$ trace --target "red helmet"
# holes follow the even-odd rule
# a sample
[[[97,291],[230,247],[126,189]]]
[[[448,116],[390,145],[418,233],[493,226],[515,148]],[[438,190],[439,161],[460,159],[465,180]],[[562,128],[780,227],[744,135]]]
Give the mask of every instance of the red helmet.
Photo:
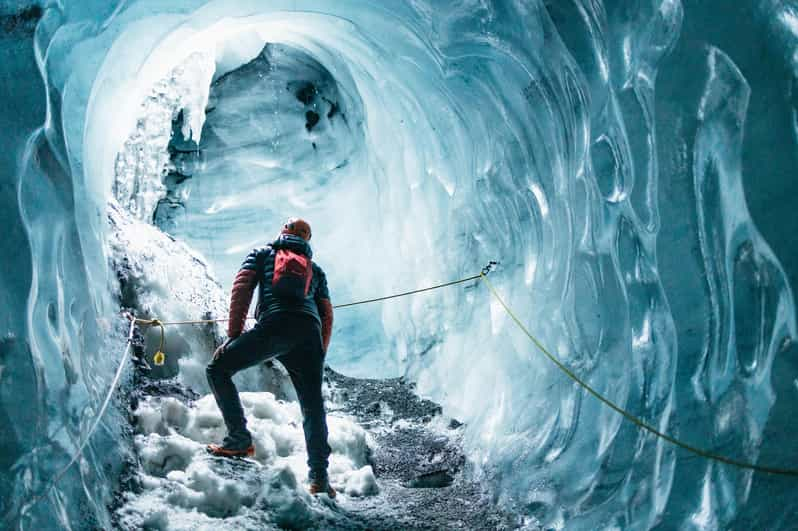
[[[312,234],[310,224],[306,221],[300,218],[289,218],[281,230],[281,234],[290,234],[298,236],[307,241],[311,239]]]

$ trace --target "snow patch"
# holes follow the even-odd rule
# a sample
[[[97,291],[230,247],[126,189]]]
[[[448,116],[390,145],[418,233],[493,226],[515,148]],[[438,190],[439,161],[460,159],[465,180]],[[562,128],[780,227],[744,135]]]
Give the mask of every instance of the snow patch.
[[[189,405],[171,397],[148,397],[142,400],[134,412],[136,429],[135,446],[142,465],[137,477],[143,493],[125,493],[125,504],[116,512],[120,523],[126,527],[146,527],[158,529],[210,529],[221,524],[227,527],[256,528],[265,526],[304,527],[320,518],[333,517],[327,501],[308,495],[306,455],[301,412],[298,403],[279,400],[270,392],[242,392],[241,399],[255,448],[253,459],[228,459],[212,457],[205,452],[206,443],[220,442],[226,433],[223,419],[212,395],[206,395]],[[346,497],[376,496],[379,490],[369,458],[373,444],[369,436],[350,416],[328,415],[329,441],[332,451],[329,471],[331,484],[342,494],[339,503],[345,503]]]
[[[369,496],[377,494],[379,490],[373,470],[372,466],[364,466],[359,469],[349,473],[345,485],[344,492],[351,496]]]

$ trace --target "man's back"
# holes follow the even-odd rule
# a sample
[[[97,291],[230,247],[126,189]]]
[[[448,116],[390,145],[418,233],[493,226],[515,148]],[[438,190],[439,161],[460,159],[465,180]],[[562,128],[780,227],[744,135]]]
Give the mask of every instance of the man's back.
[[[277,251],[285,249],[303,255],[312,261],[312,250],[308,242],[302,238],[292,234],[281,234],[275,241],[264,247],[251,251],[244,261],[233,283],[230,310],[230,321],[228,327],[228,336],[235,337],[241,333],[255,286],[258,286],[258,301],[255,313],[257,321],[263,323],[276,314],[285,313],[305,314],[314,318],[322,327],[325,352],[331,335],[332,307],[325,272],[316,263],[312,263],[312,273],[309,290],[303,299],[290,299],[276,296],[272,289],[275,267],[275,258]]]
[[[252,251],[242,266],[242,270],[254,270],[258,284],[258,301],[255,314],[258,321],[262,322],[274,315],[281,312],[308,314],[312,316],[321,324],[321,318],[317,301],[330,298],[325,274],[322,268],[313,262],[309,289],[305,297],[301,299],[289,299],[277,296],[273,293],[272,286],[274,277],[276,252],[282,249],[293,251],[312,259],[312,251],[309,243],[296,236],[288,234],[281,236],[270,245]]]

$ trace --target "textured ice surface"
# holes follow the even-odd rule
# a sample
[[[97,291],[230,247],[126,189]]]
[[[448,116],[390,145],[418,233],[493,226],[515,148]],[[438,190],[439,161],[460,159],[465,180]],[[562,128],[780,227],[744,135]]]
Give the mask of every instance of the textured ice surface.
[[[154,87],[140,107],[141,118],[137,122],[135,131],[125,143],[123,148],[117,155],[114,194],[118,202],[139,219],[151,221],[158,201],[163,197],[165,189],[161,178],[167,166],[169,155],[167,148],[171,139],[172,123],[180,115],[183,124],[180,132],[184,138],[200,141],[208,97],[207,90],[196,91],[194,87],[209,87],[215,68],[214,59],[206,54],[196,53],[188,57],[185,62],[173,69],[169,76]]]
[[[794,295],[798,260],[793,241],[796,151],[793,95],[798,41],[795,3],[654,0],[641,2],[455,2],[142,0],[119,3],[66,1],[45,11],[33,36],[34,11],[23,17],[3,8],[5,88],[3,123],[9,146],[0,163],[12,182],[1,190],[8,234],[0,281],[4,333],[0,411],[13,429],[3,436],[3,513],[26,529],[57,519],[63,527],[88,513],[106,525],[104,505],[113,476],[102,468],[115,454],[113,411],[82,462],[45,501],[30,509],[28,501],[76,446],[116,366],[122,331],[110,315],[117,309],[107,264],[106,204],[113,194],[133,216],[153,222],[200,253],[225,285],[248,249],[269,239],[287,215],[303,215],[313,223],[315,256],[327,271],[335,303],[370,297],[472,274],[490,259],[502,260],[494,279],[501,293],[541,341],[599,390],[646,421],[689,442],[744,460],[796,467],[794,407],[797,399]],[[346,372],[381,376],[405,373],[452,415],[465,421],[467,452],[500,502],[553,528],[790,528],[798,502],[788,483],[697,459],[645,434],[573,386],[539,355],[482,287],[467,286],[338,313],[329,361]],[[47,91],[31,64],[38,59]]]

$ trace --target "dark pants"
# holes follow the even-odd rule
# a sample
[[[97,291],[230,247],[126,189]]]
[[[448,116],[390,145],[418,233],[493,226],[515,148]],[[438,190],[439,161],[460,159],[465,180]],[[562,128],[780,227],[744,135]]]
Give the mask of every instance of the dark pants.
[[[297,393],[303,416],[303,426],[311,478],[323,479],[327,477],[328,456],[332,453],[327,441],[328,433],[322,394],[322,382],[324,359],[320,326],[313,317],[300,314],[281,313],[271,317],[265,322],[242,334],[227,345],[225,352],[207,366],[206,371],[209,383],[226,424],[230,440],[233,445],[249,445],[251,440],[238,392],[231,377],[239,371],[276,357],[287,370]]]

